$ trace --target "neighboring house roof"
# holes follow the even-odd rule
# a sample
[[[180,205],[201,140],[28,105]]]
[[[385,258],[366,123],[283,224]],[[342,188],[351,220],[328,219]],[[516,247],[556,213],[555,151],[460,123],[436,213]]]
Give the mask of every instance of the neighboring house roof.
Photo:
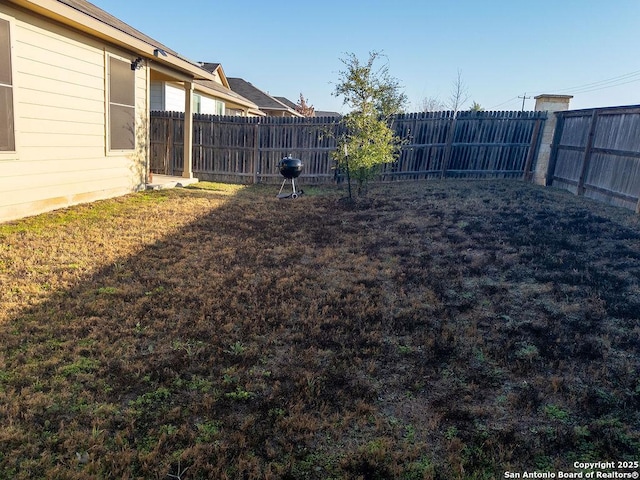
[[[200,62],[201,67],[208,72],[211,73],[217,77],[223,86],[230,89],[230,86],[225,73],[220,63]]]
[[[221,64],[212,62],[201,62],[200,64],[203,69],[216,76],[219,81],[204,80],[194,81],[198,85],[203,86],[212,90],[221,96],[226,100],[232,101],[249,108],[249,112],[253,115],[263,116],[265,115],[254,102],[231,90],[230,86]]]
[[[109,13],[84,0],[9,0],[13,3],[70,27],[121,47],[125,48],[133,53],[149,60],[159,67],[168,67],[175,71],[188,74],[191,78],[200,79],[213,79],[210,73],[201,68],[199,64],[187,59],[168,47],[123,22]],[[167,56],[162,55],[163,51]]]
[[[274,98],[282,103],[295,110],[297,110],[297,105],[285,97],[276,96]]]
[[[267,112],[282,113],[287,113],[293,116],[302,117],[302,115],[293,108],[291,108],[270,95],[254,86],[250,83],[241,78],[229,77],[227,79],[232,90],[255,103],[262,110]]]
[[[235,92],[214,81],[208,80],[195,80],[194,83],[207,89],[213,90],[218,97],[228,101],[234,102],[249,109],[249,113],[256,115],[263,116],[265,115],[256,104]],[[203,93],[207,93],[205,90]]]
[[[339,117],[343,116],[340,113],[331,111],[317,111],[317,109],[314,113],[316,117]]]
[[[314,110],[314,117],[340,117],[342,116],[339,112],[326,111],[322,111]],[[277,96],[276,99],[286,105],[296,110],[297,110],[297,105],[291,101],[284,97]]]
[[[220,63],[204,62],[200,62],[201,68],[209,72],[214,74],[218,74],[223,84],[228,87],[228,83],[226,79],[224,72]]]
[[[239,102],[246,103],[251,106],[259,107],[254,103],[235,92],[214,81],[208,80],[196,80],[195,83],[206,87],[219,93],[223,94],[231,99],[239,100]]]

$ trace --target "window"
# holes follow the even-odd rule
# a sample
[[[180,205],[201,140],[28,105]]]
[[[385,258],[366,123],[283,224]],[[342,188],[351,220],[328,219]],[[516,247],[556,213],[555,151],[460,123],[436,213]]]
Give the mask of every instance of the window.
[[[135,72],[131,67],[130,63],[113,57],[109,57],[109,138],[110,150],[131,150],[135,148]]]
[[[11,52],[10,23],[0,17],[0,151],[15,151],[14,113],[13,98],[13,80],[12,75]]]
[[[216,114],[219,115],[224,115],[225,113],[225,103],[221,101],[216,100]]]
[[[193,112],[198,114],[202,113],[202,96],[194,93],[193,98],[193,107],[192,105]]]

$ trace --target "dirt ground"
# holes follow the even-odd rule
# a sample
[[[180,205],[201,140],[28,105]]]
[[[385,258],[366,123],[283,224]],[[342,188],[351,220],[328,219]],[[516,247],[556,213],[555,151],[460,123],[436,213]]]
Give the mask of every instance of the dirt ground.
[[[573,462],[637,461],[640,445],[640,216],[556,190],[513,181],[460,181],[374,184],[366,197],[348,203],[339,187],[311,187],[297,200],[277,200],[275,186],[228,187],[202,183],[199,188],[147,192],[0,225],[0,478],[359,479],[505,479],[505,472],[578,472]]]

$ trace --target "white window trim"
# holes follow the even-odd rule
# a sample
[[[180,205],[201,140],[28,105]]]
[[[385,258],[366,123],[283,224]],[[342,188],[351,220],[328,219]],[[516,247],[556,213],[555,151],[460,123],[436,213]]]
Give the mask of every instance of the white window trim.
[[[105,50],[104,63],[105,99],[105,156],[121,156],[124,154],[129,154],[136,151],[137,144],[137,140],[134,133],[134,147],[131,149],[111,149],[110,112],[110,95],[110,59],[113,58],[127,63],[131,63],[131,59],[122,56]],[[134,71],[134,128],[137,128],[136,115],[138,110],[135,96],[136,88],[136,78],[137,76]]]
[[[11,71],[12,83],[11,88],[13,107],[13,118],[14,140],[14,150],[10,151],[0,151],[0,161],[11,160],[19,160],[19,147],[20,143],[19,138],[18,117],[17,113],[18,109],[16,81],[16,70],[15,39],[15,18],[0,13],[0,19],[7,21],[9,25]]]

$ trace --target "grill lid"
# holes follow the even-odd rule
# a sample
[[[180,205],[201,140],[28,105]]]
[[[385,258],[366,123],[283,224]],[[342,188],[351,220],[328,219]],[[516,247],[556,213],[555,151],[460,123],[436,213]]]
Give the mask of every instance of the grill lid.
[[[289,157],[284,157],[279,163],[279,169],[282,176],[289,179],[297,178],[301,174],[303,165],[301,160]]]

